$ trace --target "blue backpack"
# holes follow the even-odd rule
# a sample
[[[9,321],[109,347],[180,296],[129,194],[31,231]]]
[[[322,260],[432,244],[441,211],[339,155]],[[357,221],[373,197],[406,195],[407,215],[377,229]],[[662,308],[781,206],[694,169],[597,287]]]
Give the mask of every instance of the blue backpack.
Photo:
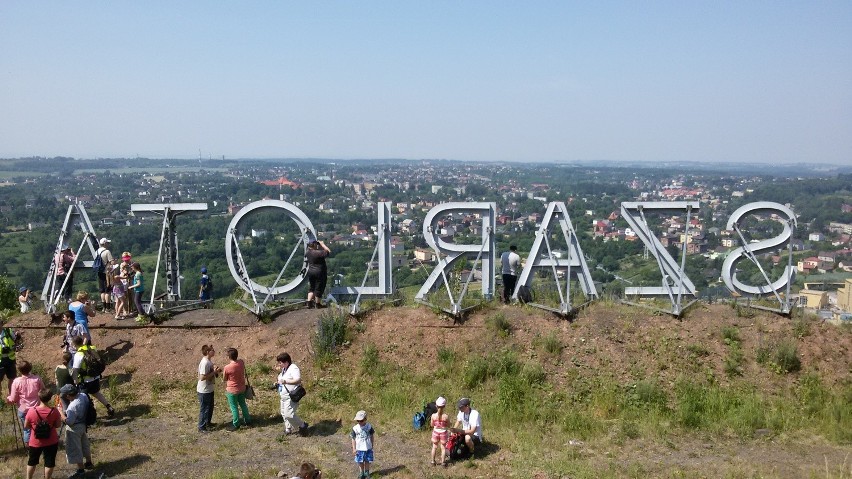
[[[103,273],[105,270],[105,265],[102,258],[103,250],[99,249],[95,256],[92,267],[95,273]]]
[[[427,421],[427,416],[421,411],[419,411],[414,414],[412,422],[414,430],[420,430],[426,425]]]

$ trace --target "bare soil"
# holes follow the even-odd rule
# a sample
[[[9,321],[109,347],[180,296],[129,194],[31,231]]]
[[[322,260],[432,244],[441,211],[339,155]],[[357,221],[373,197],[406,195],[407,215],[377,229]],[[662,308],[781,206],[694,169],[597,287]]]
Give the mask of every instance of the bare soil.
[[[277,412],[277,394],[264,388],[275,376],[251,378],[261,398],[249,403],[255,418],[252,427],[230,434],[221,427],[230,419],[224,395],[217,389],[215,418],[221,429],[202,436],[196,432],[197,401],[194,385],[201,344],[212,344],[218,349],[217,365],[227,362],[220,356],[226,347],[236,347],[248,365],[263,363],[274,368],[274,356],[286,349],[301,368],[309,391],[325,374],[313,364],[312,340],[319,310],[300,310],[278,315],[271,324],[261,324],[250,313],[211,309],[181,313],[159,326],[139,326],[101,314],[91,321],[96,346],[108,352],[111,361],[104,384],[113,382],[118,415],[110,420],[103,414],[91,433],[97,469],[87,477],[143,478],[168,477],[275,477],[280,469],[293,474],[302,461],[312,461],[324,469],[328,478],[357,476],[347,435],[357,404],[346,405],[336,414],[316,404],[320,397],[308,395],[300,413],[311,425],[311,436],[278,438],[283,428]],[[486,323],[489,317],[501,313],[514,324],[512,334],[506,340],[528,360],[539,361],[556,387],[566,387],[575,378],[605,374],[620,382],[653,375],[661,382],[673,382],[689,370],[680,366],[697,347],[707,352],[705,364],[722,384],[727,381],[721,359],[728,353],[720,335],[724,326],[738,327],[743,349],[749,351],[793,335],[792,321],[762,311],[752,318],[737,318],[730,306],[697,304],[682,321],[633,307],[593,305],[570,322],[527,307],[497,306],[487,308],[456,324],[422,307],[388,307],[364,317],[363,330],[341,354],[341,364],[358,364],[366,343],[387,345],[379,350],[381,359],[420,373],[436,363],[440,346],[472,355],[487,355],[496,347]],[[604,447],[564,438],[565,448],[576,448],[576,456],[601,470],[640,471],[646,477],[852,477],[852,446],[832,444],[818,437],[784,437],[770,433],[752,440],[672,434],[667,440],[647,441],[641,439]],[[435,477],[560,477],[533,470],[520,474],[511,467],[514,452],[497,437],[485,435],[491,445],[484,456],[443,469],[428,465],[429,434],[411,432],[410,417],[375,419],[378,432],[374,477],[412,478]],[[806,335],[797,342],[804,369],[817,372],[828,386],[848,382],[852,376],[852,335],[848,329],[811,321]],[[18,356],[43,367],[50,375],[60,360],[61,330],[45,315],[34,313],[14,317],[10,325],[25,334],[25,346]],[[794,386],[799,375],[776,375],[752,361],[744,362],[744,373],[761,392]],[[26,458],[7,443],[0,464],[0,477],[22,477]],[[543,356],[533,345],[538,338],[554,333],[565,347],[558,357]],[[55,477],[62,478],[73,472],[60,450]],[[11,414],[8,405],[0,415],[0,436],[9,431]]]

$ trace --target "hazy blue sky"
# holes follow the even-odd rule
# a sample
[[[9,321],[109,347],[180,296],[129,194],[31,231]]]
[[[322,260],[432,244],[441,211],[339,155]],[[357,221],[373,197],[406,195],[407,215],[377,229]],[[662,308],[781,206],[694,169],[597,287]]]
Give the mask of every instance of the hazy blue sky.
[[[852,163],[852,1],[620,2],[349,1],[295,2],[149,1],[69,2],[1,0],[0,5],[0,156],[105,156],[196,157],[221,157],[443,158],[467,160],[549,161],[602,160]]]

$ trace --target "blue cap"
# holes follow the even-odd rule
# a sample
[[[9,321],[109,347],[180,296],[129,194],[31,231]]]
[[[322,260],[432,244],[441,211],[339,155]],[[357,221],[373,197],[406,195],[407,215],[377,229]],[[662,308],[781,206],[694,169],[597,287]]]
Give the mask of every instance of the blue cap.
[[[70,394],[76,394],[78,391],[77,387],[71,384],[65,384],[67,385],[63,385],[59,392],[61,396],[64,396]]]
[[[19,292],[22,293],[27,290],[29,289],[25,286],[23,286],[19,288]]]
[[[206,274],[207,273],[207,269],[206,267],[202,267],[200,271],[202,274]]]

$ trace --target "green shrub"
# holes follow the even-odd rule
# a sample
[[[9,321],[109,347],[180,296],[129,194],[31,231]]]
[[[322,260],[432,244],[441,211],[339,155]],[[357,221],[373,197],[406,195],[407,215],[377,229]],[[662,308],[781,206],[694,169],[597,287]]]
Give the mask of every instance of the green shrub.
[[[5,276],[0,275],[0,310],[14,310],[18,308],[19,304],[17,299],[18,295],[18,288],[10,279]]]
[[[740,342],[739,331],[736,327],[731,326],[727,326],[723,328],[722,334],[724,342],[728,345]]]
[[[801,318],[803,319],[798,319],[793,322],[793,336],[800,339],[810,335],[810,324],[807,319]]]
[[[442,346],[438,348],[437,353],[437,358],[440,364],[451,364],[455,362],[456,357],[456,353],[453,349],[447,348]]]
[[[774,362],[777,367],[779,372],[783,374],[795,372],[799,371],[801,368],[801,361],[798,355],[797,347],[795,343],[788,341],[784,341],[779,344],[774,355]]]
[[[627,401],[632,406],[647,410],[666,410],[668,399],[666,393],[659,384],[654,381],[647,381],[640,381],[628,388]]]
[[[501,311],[485,319],[487,328],[495,333],[498,337],[505,338],[511,334],[512,328],[511,321],[507,319]]]
[[[317,324],[317,331],[314,341],[314,346],[315,354],[320,361],[330,360],[336,355],[338,350],[344,343],[346,339],[346,329],[348,320],[348,316],[344,311],[336,309],[328,309],[319,316]]]
[[[363,373],[369,374],[375,371],[379,364],[379,359],[378,350],[374,344],[368,344],[364,346],[361,362],[361,368]]]
[[[557,335],[553,332],[552,332],[546,336],[542,339],[542,345],[545,351],[551,355],[558,356],[562,351],[564,347],[561,342]]]

